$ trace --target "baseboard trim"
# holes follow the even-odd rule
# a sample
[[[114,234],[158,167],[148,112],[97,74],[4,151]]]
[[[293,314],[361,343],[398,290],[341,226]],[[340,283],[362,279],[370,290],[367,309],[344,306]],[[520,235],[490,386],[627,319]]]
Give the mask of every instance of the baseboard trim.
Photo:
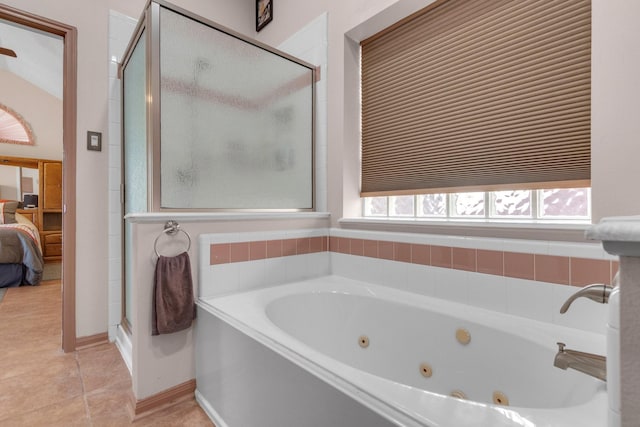
[[[195,394],[195,398],[200,406],[213,422],[216,427],[228,427],[228,426],[220,415],[209,403],[200,392],[196,388]]]
[[[123,325],[117,325],[115,341],[116,347],[118,348],[131,376],[133,374],[132,369],[132,346],[130,337],[122,326]]]
[[[130,396],[130,410],[133,420],[137,420],[146,416],[160,409],[163,409],[188,399],[193,399],[196,386],[195,378],[170,388],[146,398],[139,400],[138,401],[131,391]]]
[[[76,350],[77,350],[89,347],[100,344],[109,343],[108,334],[109,333],[105,332],[89,336],[81,337],[76,338]]]

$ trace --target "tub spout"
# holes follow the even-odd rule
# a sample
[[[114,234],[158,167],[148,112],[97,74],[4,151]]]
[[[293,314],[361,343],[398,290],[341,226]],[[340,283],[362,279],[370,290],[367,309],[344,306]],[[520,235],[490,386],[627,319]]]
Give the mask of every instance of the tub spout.
[[[606,357],[589,353],[566,349],[564,343],[558,342],[558,352],[555,357],[554,366],[565,370],[570,368],[586,374],[606,382]]]
[[[611,292],[613,289],[613,287],[608,285],[602,284],[592,284],[584,287],[569,297],[562,306],[559,313],[565,313],[574,300],[581,297],[585,297],[597,302],[602,303],[607,303]]]

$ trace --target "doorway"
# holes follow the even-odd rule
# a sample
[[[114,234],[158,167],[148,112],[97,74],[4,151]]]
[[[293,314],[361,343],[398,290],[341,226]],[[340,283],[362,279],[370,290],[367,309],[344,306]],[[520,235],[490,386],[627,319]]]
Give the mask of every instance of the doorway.
[[[62,201],[63,205],[62,224],[63,231],[62,242],[62,337],[61,346],[64,352],[75,352],[76,343],[75,293],[76,227],[76,208],[75,204],[76,184],[75,180],[76,170],[77,96],[77,28],[0,4],[0,18],[12,22],[40,31],[62,37],[64,47],[63,52],[63,157],[62,184],[63,190]]]

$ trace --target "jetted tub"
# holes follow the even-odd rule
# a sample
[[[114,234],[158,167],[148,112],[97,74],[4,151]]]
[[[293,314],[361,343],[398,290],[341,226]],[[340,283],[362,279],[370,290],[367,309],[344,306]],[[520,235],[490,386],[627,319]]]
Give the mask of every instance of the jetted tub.
[[[363,426],[382,425],[431,426],[606,426],[607,403],[605,383],[573,370],[564,371],[552,366],[558,341],[566,342],[569,348],[600,354],[605,354],[605,336],[526,319],[335,276],[329,276],[250,292],[200,300],[196,340],[196,398],[218,426]]]

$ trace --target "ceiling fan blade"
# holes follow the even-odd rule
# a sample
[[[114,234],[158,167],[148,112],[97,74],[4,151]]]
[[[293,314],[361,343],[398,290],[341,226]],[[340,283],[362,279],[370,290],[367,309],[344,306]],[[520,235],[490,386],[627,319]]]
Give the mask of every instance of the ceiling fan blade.
[[[16,52],[11,49],[0,47],[0,54],[5,55],[12,57],[17,58]]]

